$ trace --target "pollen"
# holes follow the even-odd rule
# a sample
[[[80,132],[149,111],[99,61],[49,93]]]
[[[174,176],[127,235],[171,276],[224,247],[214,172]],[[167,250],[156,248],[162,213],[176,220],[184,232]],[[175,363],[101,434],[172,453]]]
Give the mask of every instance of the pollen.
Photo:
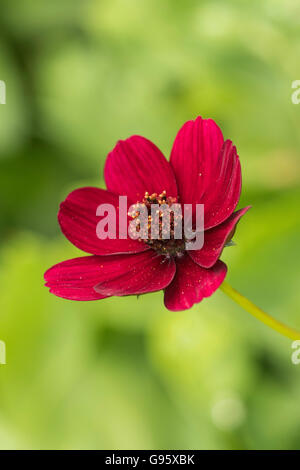
[[[160,254],[167,256],[181,256],[185,250],[185,242],[182,228],[183,220],[181,208],[177,197],[168,196],[165,189],[160,194],[145,192],[143,199],[135,204],[134,209],[131,213],[127,214],[136,221],[138,230],[142,233],[141,218],[143,212],[147,211],[146,228],[143,234],[139,239],[148,245]]]

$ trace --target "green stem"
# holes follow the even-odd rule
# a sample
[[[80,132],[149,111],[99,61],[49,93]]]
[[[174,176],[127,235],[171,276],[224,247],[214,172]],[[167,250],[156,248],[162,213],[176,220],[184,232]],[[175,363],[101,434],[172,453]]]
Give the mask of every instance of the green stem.
[[[266,313],[237,291],[228,284],[225,280],[220,287],[220,289],[238,304],[255,317],[267,325],[281,334],[293,340],[297,340],[300,339],[300,332],[289,327],[278,321]]]

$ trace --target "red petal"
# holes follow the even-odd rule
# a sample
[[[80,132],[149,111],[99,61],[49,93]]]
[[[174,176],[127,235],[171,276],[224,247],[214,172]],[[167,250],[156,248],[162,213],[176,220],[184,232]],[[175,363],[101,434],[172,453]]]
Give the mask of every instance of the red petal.
[[[150,141],[140,136],[133,136],[127,139],[119,141],[115,147],[109,154],[106,161],[104,172],[105,179],[108,190],[114,193],[122,195],[127,195],[133,203],[142,200],[146,191],[150,193],[160,193],[165,189],[168,196],[177,197],[177,187],[175,177],[169,163],[158,148]]]
[[[242,216],[249,210],[251,206],[248,206],[235,212],[223,223],[215,227],[204,232],[204,244],[201,250],[189,250],[188,253],[193,260],[202,267],[209,268],[214,265],[220,256],[225,245],[228,240],[228,238],[232,238],[236,225]]]
[[[47,270],[44,276],[46,282],[46,286],[50,288],[50,292],[60,297],[72,300],[80,300],[84,301],[93,300],[97,300],[107,297],[95,292],[93,288],[99,281],[100,277],[99,274],[101,261],[102,257],[92,256],[82,257],[69,260],[59,263]]]
[[[223,281],[227,272],[227,267],[220,259],[212,268],[208,269],[203,268],[196,264],[190,257],[186,255],[176,261],[176,274],[171,284],[166,288],[165,293],[164,301],[166,308],[172,311],[179,311],[189,309],[196,303],[200,302],[204,297],[208,297],[213,294]]]
[[[121,258],[121,256],[112,256],[110,264],[105,272],[106,276],[95,288],[96,292],[108,296],[114,295],[118,296],[136,294],[142,294],[157,291],[165,288],[172,280],[174,276],[176,268],[175,263],[172,258],[158,255],[155,251],[150,250],[145,252]],[[110,275],[110,270],[118,275]]]
[[[189,121],[183,125],[176,137],[171,154],[170,162],[176,177],[181,203],[204,203],[205,219],[205,228],[210,228],[219,224],[228,218],[236,206],[240,196],[241,180],[240,163],[235,149],[230,141],[224,142],[221,130],[213,120],[199,117],[194,121]]]
[[[65,201],[61,204],[58,217],[62,232],[74,245],[85,252],[97,255],[103,255],[119,253],[134,253],[144,251],[148,249],[146,245],[130,238],[124,239],[118,239],[119,223],[119,214],[118,209],[119,201],[118,196],[102,189],[91,187],[84,187],[76,190],[69,194]],[[108,239],[102,240],[97,237],[96,230],[97,225],[101,218],[96,215],[97,207],[101,204],[112,204],[116,209],[116,231],[117,239]],[[126,213],[127,222],[128,218]]]
[[[236,147],[228,139],[223,146],[219,156],[219,164],[216,170],[216,177],[212,178],[210,190],[205,194],[203,198],[205,217],[205,227],[206,229],[214,227],[227,219],[231,215],[238,203],[240,197],[241,187],[241,170],[239,158],[236,151]]]

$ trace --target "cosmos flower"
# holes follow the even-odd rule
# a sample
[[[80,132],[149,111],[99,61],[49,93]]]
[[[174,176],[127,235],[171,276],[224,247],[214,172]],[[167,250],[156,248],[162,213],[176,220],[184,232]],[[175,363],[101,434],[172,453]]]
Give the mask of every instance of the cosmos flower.
[[[50,292],[62,298],[85,301],[102,299],[112,296],[137,295],[163,290],[165,306],[170,310],[177,311],[187,309],[214,293],[226,278],[227,266],[219,259],[225,245],[231,240],[237,223],[250,207],[235,211],[241,193],[241,171],[239,158],[235,147],[230,140],[224,140],[221,130],[213,120],[199,117],[195,120],[186,122],[179,131],[174,142],[169,163],[152,142],[141,136],[134,136],[118,142],[107,158],[104,173],[107,190],[91,187],[86,187],[73,191],[60,206],[58,218],[62,231],[69,241],[89,255],[65,261],[54,266],[45,273],[46,286],[50,287]],[[186,250],[184,240],[175,240],[173,236],[168,240],[154,239],[136,240],[129,238],[99,239],[95,230],[99,219],[96,214],[97,207],[102,204],[112,204],[119,214],[119,195],[127,196],[129,204],[141,203],[150,211],[152,204],[169,204],[175,202],[181,204],[204,204],[204,246],[198,250]],[[127,214],[126,225],[132,220],[132,214]]]

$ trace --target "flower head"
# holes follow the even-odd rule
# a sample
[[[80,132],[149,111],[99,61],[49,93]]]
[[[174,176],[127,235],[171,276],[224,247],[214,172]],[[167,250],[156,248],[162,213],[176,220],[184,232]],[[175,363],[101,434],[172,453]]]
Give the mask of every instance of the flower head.
[[[241,172],[239,159],[235,147],[230,140],[224,140],[221,130],[213,120],[199,117],[195,120],[186,122],[176,136],[169,162],[152,142],[140,136],[134,136],[119,142],[107,157],[104,174],[107,190],[87,187],[73,191],[60,206],[58,218],[63,233],[76,246],[90,255],[65,261],[54,266],[45,273],[46,284],[54,295],[73,300],[97,300],[112,296],[137,295],[164,289],[164,303],[167,308],[174,311],[187,309],[209,296],[221,285],[226,275],[227,267],[219,258],[226,243],[231,240],[237,223],[249,207],[234,212],[240,197],[241,185]],[[194,217],[198,203],[204,206],[204,243],[201,249],[188,250],[182,227],[182,213],[171,212],[169,224],[169,236],[165,237],[162,212],[167,207],[190,205]],[[130,230],[132,220],[140,227],[141,206],[147,216],[147,226],[143,237],[117,236],[113,238],[98,239],[96,228],[98,223],[97,208],[104,204],[111,204],[115,210],[118,235],[122,224]],[[132,209],[122,220],[119,196],[127,196]],[[156,236],[153,235],[154,218],[157,212]]]

